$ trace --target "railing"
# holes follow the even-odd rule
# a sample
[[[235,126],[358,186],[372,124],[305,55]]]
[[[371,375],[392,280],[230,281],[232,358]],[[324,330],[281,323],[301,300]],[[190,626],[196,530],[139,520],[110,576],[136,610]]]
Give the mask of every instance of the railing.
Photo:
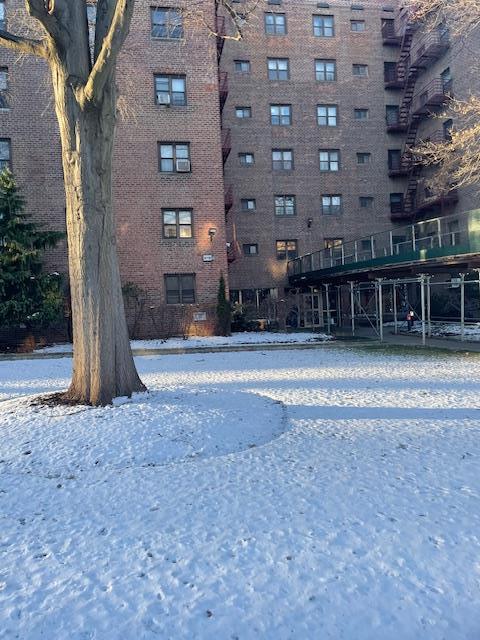
[[[407,172],[411,169],[413,162],[413,157],[409,154],[404,152],[396,156],[390,156],[388,164],[388,170],[390,175],[394,175],[403,174]]]
[[[425,257],[417,253],[425,250],[444,249],[446,255],[454,253],[454,248],[458,247],[460,253],[480,253],[480,210],[466,212],[427,220],[404,226],[399,226],[387,231],[346,242],[341,246],[304,255],[288,263],[288,273],[290,277],[341,266],[362,268],[362,264],[377,259],[381,259],[382,264],[389,263],[388,258],[392,258],[392,263],[397,263],[402,255],[405,260],[418,260]]]
[[[446,205],[455,203],[458,199],[458,194],[456,189],[442,190],[429,185],[427,181],[421,178],[418,182],[415,200],[415,209],[428,208],[436,203],[440,203],[443,201]]]
[[[222,109],[227,99],[229,91],[228,72],[219,72],[219,91],[220,105]]]
[[[394,67],[388,67],[384,69],[384,81],[385,85],[392,85],[399,86],[404,84],[404,79],[400,78],[399,73],[398,64]]]
[[[224,128],[221,135],[222,147],[222,152],[223,162],[225,162],[229,155],[231,151],[231,132],[230,128]]]
[[[218,56],[220,57],[224,48],[226,32],[226,20],[224,16],[219,16],[217,15],[215,20],[216,34],[217,48]]]
[[[225,205],[225,211],[227,212],[232,208],[233,204],[233,185],[231,185],[226,188],[225,193],[224,199]]]
[[[381,32],[382,30],[382,37],[384,44],[391,44],[396,45],[400,44],[401,40],[401,35],[396,33],[395,22],[393,19],[391,20],[388,19],[383,22]]]
[[[412,113],[418,115],[427,112],[429,108],[442,105],[448,100],[452,92],[452,80],[445,81],[441,78],[436,78],[422,88],[412,99]]]
[[[414,66],[422,65],[426,64],[427,59],[437,57],[449,47],[450,43],[450,39],[448,30],[439,27],[434,31],[426,34],[411,51],[411,59]]]

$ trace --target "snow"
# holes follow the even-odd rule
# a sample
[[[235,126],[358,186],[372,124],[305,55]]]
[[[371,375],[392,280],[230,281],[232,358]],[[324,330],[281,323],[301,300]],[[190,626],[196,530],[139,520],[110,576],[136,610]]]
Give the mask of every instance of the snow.
[[[245,345],[308,343],[322,342],[331,340],[332,336],[326,334],[298,332],[293,333],[251,332],[239,332],[227,337],[218,336],[177,338],[170,338],[162,340],[131,340],[132,350],[148,350],[210,348]],[[71,343],[62,343],[43,348],[36,351],[43,353],[71,353],[73,349]]]
[[[151,392],[106,408],[32,406],[29,396],[64,388],[70,376],[70,358],[1,361],[0,368],[0,638],[74,640],[234,640],[317,640],[477,640],[480,636],[480,430],[478,402],[480,359],[474,355],[421,353],[417,355],[331,346],[325,350],[288,350],[151,356],[137,357],[137,365]]]
[[[431,329],[431,336],[436,337],[461,338],[461,323],[432,322]],[[480,340],[480,323],[472,323],[464,325],[464,336],[467,341],[476,341]],[[422,326],[421,321],[416,321],[410,332],[414,334],[422,334]],[[398,324],[399,330],[403,332],[408,330],[407,323],[405,322],[399,322]],[[389,327],[394,326],[394,322],[390,322],[383,325]]]

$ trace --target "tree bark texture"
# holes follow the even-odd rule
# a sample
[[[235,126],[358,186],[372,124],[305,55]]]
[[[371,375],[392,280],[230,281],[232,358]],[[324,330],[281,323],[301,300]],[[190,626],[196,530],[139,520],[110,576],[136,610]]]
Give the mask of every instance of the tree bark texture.
[[[125,315],[117,254],[112,201],[112,157],[116,118],[116,95],[115,72],[118,54],[128,33],[135,0],[98,0],[96,6],[95,40],[92,52],[90,48],[86,0],[26,0],[27,11],[41,26],[45,36],[40,40],[27,39],[0,30],[0,45],[45,58],[51,70],[56,113],[60,130],[66,199],[66,219],[72,311],[74,352],[72,383],[62,400],[97,405],[110,404],[115,397],[126,396],[145,389],[137,374],[131,351]]]

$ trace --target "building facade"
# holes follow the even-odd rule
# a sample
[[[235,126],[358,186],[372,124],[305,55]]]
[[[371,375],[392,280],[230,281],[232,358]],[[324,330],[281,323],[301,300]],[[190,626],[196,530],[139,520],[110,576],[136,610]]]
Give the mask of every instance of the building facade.
[[[150,336],[174,333],[212,333],[215,325],[215,303],[221,273],[227,278],[232,301],[259,307],[264,299],[279,300],[288,295],[287,260],[325,247],[340,253],[343,242],[456,207],[466,209],[475,207],[474,189],[438,194],[430,193],[407,151],[421,140],[445,137],[453,123],[432,117],[441,111],[454,87],[455,95],[465,98],[478,81],[468,73],[471,50],[454,42],[446,24],[427,32],[413,24],[399,3],[367,0],[357,4],[348,0],[268,0],[248,23],[242,40],[223,38],[231,28],[213,0],[195,2],[195,11],[181,12],[190,4],[176,0],[162,0],[161,7],[137,0],[131,30],[119,62],[118,78],[123,116],[119,121],[114,158],[114,195],[120,263],[131,329],[138,335]],[[41,60],[19,60],[5,49],[0,49],[0,163],[11,165],[35,218],[58,230],[64,227],[64,203],[58,130],[51,102],[47,69]],[[15,32],[15,16],[21,5],[20,0],[0,0],[0,21]],[[57,271],[66,271],[65,242],[48,258]],[[87,14],[94,22],[94,7]]]

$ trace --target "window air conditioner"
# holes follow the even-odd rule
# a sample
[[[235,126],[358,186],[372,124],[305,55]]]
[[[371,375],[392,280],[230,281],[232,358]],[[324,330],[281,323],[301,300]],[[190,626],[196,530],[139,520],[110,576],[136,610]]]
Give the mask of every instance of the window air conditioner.
[[[176,168],[177,172],[190,172],[191,170],[191,165],[190,160],[186,159],[179,159],[177,160],[176,161]]]

